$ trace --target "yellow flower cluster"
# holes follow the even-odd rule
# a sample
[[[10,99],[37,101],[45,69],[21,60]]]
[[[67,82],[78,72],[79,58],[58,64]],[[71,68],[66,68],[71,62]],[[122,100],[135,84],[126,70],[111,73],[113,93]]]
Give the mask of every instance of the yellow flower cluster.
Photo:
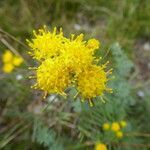
[[[15,68],[16,67],[20,66],[23,61],[23,59],[21,57],[13,55],[13,53],[11,51],[7,50],[6,50],[2,57],[3,66],[2,71],[3,69],[3,72],[7,73],[11,73]]]
[[[109,131],[110,130],[114,132],[117,138],[122,138],[123,136],[123,131],[122,133],[121,129],[126,127],[127,126],[127,122],[123,120],[119,122],[114,122],[110,124],[111,123],[104,123],[103,126],[103,130],[105,131]]]
[[[96,143],[95,148],[95,150],[107,150],[107,146],[105,144],[101,143]]]
[[[101,96],[104,91],[111,91],[111,89],[107,88],[106,84],[108,80],[107,75],[112,71],[105,72],[106,64],[100,66],[96,65],[97,60],[94,55],[95,50],[99,48],[100,44],[96,39],[91,39],[87,41],[83,41],[83,34],[76,36],[72,34],[70,38],[67,38],[63,35],[62,28],[58,33],[56,28],[54,28],[53,32],[48,31],[46,27],[45,27],[37,32],[33,31],[33,38],[31,41],[27,40],[28,44],[31,48],[30,55],[41,64],[36,68],[36,73],[37,83],[33,86],[51,94],[56,93],[61,95],[65,95],[65,91],[69,86],[73,86],[78,89],[79,93],[83,98],[84,100],[87,99],[91,102],[91,99],[97,96]]]

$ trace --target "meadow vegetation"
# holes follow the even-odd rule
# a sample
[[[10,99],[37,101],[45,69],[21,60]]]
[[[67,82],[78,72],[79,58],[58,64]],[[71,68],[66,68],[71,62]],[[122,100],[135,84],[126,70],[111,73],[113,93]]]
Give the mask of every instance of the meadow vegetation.
[[[45,149],[54,150],[107,150],[123,150],[148,150],[150,147],[150,92],[150,32],[150,0],[48,0],[0,0],[0,87],[0,149],[9,150],[28,150],[26,149],[37,150]],[[90,107],[88,103],[83,103],[79,101],[80,98],[75,96],[77,92],[73,87],[66,90],[67,95],[66,99],[59,95],[49,95],[43,100],[43,92],[30,88],[36,81],[33,79],[28,78],[34,74],[34,71],[27,68],[39,65],[28,53],[30,49],[25,39],[33,39],[32,31],[43,27],[45,24],[51,32],[54,27],[62,27],[65,36],[69,37],[71,33],[77,34],[84,33],[86,39],[95,38],[100,41],[101,47],[96,51],[95,55],[98,59],[101,55],[102,58],[100,65],[106,63],[109,59],[108,69],[113,68],[113,72],[110,78],[112,78],[109,82],[108,86],[113,89],[113,93],[105,93],[102,100],[99,96],[94,100],[94,106]],[[4,67],[4,61],[1,59],[7,50],[11,51],[13,57],[17,56],[17,60],[11,62],[12,66],[9,65],[10,69]]]

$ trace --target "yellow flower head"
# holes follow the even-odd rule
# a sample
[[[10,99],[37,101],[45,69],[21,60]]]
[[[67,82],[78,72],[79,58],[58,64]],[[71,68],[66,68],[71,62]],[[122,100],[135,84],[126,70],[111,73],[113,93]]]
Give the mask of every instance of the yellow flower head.
[[[2,57],[3,64],[4,63],[10,63],[12,61],[13,57],[13,55],[11,51],[7,50],[6,50]]]
[[[12,63],[8,63],[4,64],[2,69],[3,71],[3,72],[7,73],[11,73],[14,69],[14,67]]]
[[[2,67],[3,72],[8,73],[10,73],[14,70],[15,66],[19,66],[23,61],[24,60],[20,57],[14,55],[11,51],[7,50],[7,52],[6,50],[2,57],[3,65],[3,69]]]
[[[122,138],[123,136],[123,135],[122,131],[117,131],[116,134],[117,139],[118,138]]]
[[[39,88],[43,90],[48,93],[56,93],[62,95],[64,95],[64,91],[69,85],[70,81],[70,77],[69,73],[63,65],[59,60],[55,60],[55,61],[51,59],[47,59],[38,67],[36,71],[37,75],[37,85],[36,83],[35,88]]]
[[[118,122],[113,122],[111,126],[111,130],[115,132],[119,131],[120,130],[120,126]]]
[[[20,57],[16,56],[15,55],[12,61],[13,65],[18,66],[20,66],[23,61],[24,60]]]
[[[107,150],[107,146],[105,144],[101,143],[97,143],[95,146],[95,150]]]
[[[85,41],[83,41],[83,34],[78,35],[74,40],[73,36],[68,43],[67,41],[64,46],[65,46],[65,50],[62,54],[62,56],[67,66],[77,75],[80,73],[90,65],[94,60],[93,56],[94,50],[93,48],[92,50],[86,47]]]
[[[107,88],[106,89],[106,84],[107,80],[106,73],[103,69],[102,67],[94,65],[92,65],[92,66],[88,68],[83,72],[79,74],[77,81],[78,82],[77,87],[83,98],[87,98],[90,99],[96,97],[98,95],[102,95],[103,93]]]
[[[104,123],[103,126],[103,130],[109,130],[110,128],[110,124],[108,123]]]
[[[45,29],[39,29],[39,32],[37,32],[33,31],[34,37],[32,40],[32,41],[27,40],[27,41],[29,45],[32,49],[32,51],[30,53],[33,57],[34,58],[38,60],[38,61],[45,60],[45,59],[55,57],[60,55],[61,51],[63,51],[64,47],[64,43],[69,40],[63,36],[63,33],[61,29],[59,33],[56,32],[56,28],[54,28],[53,32],[48,31],[46,27],[43,28]]]
[[[27,40],[29,45],[32,49],[30,53],[31,53],[32,57],[39,61],[41,65],[37,69],[36,74],[37,80],[37,84],[34,86],[48,93],[52,93],[63,94],[65,89],[71,85],[77,88],[81,96],[85,99],[90,99],[103,94],[102,92],[110,90],[106,86],[107,80],[107,74],[104,70],[106,66],[105,64],[101,66],[96,65],[96,59],[94,55],[95,50],[99,48],[100,44],[96,39],[91,39],[87,41],[83,41],[83,33],[77,36],[73,35],[69,38],[64,37],[62,30],[59,32],[57,32],[55,27],[53,32],[48,31],[45,26],[44,29],[40,29],[38,33],[34,31],[34,37],[31,41]]]
[[[127,126],[127,122],[123,120],[119,122],[121,123],[120,124],[122,128],[126,127]]]

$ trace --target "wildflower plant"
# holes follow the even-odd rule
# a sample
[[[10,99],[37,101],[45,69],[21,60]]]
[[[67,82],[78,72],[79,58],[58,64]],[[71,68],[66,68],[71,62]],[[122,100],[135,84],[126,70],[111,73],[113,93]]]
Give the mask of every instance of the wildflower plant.
[[[3,67],[2,68],[3,72],[7,73],[11,73],[15,68],[15,67],[19,67],[23,62],[23,59],[19,56],[15,56],[10,50],[6,50],[4,54],[2,56]]]
[[[148,56],[149,34],[148,22],[149,10],[149,0],[141,1],[106,1],[102,0],[60,1],[61,0],[28,1],[24,0],[20,1],[7,0],[9,1],[0,1],[1,10],[0,11],[1,16],[0,35],[0,52],[1,60],[0,65],[1,69],[0,74],[0,113],[1,117],[0,122],[0,149],[13,149],[18,150],[23,149],[42,150],[40,149],[57,150],[136,150],[150,150],[150,145],[149,143],[150,131],[148,115],[150,111],[150,98],[147,60]],[[61,25],[66,28],[65,32],[69,33],[73,32],[78,33],[83,31],[86,35],[85,39],[83,34],[64,36],[62,29],[55,29],[51,32],[45,27],[37,31],[33,31],[33,37],[29,36],[29,32],[32,27],[38,27],[42,22]],[[33,57],[34,61],[22,51],[17,51],[17,49],[24,49],[29,50],[24,42],[24,38],[28,38],[28,44],[31,49],[29,54]],[[18,61],[12,58],[19,55],[24,58],[25,64],[20,67],[16,65]],[[108,67],[113,68],[114,78],[110,82],[109,71]],[[95,39],[88,39],[92,36],[95,37],[101,37],[104,42],[103,44]],[[46,97],[45,102],[41,101],[41,93],[41,89]],[[38,89],[33,91],[29,87],[33,82],[37,83],[33,86]],[[27,70],[28,65],[34,66],[35,70]],[[113,93],[106,92],[108,87],[113,88]],[[94,102],[94,107],[89,107],[86,103],[90,103]],[[12,49],[5,54],[4,48]],[[31,80],[27,79],[31,75],[36,78]],[[109,59],[111,64],[104,64]],[[105,103],[97,100],[105,99]],[[107,52],[102,50],[102,46]],[[128,59],[128,55],[133,61]],[[4,72],[3,68],[8,70]],[[65,98],[69,100],[61,100]],[[81,99],[84,103],[80,103]],[[121,44],[124,49],[119,45]]]
[[[119,139],[123,138],[124,133],[123,135],[124,129],[125,127],[126,129],[127,123],[127,122],[123,120],[119,121],[121,122],[115,122],[109,123],[107,122],[103,123],[102,128],[104,132],[104,134],[109,134],[110,132],[110,135],[112,131],[112,136],[115,136],[115,138]]]
[[[53,32],[48,31],[47,27],[45,25],[44,28],[37,31],[33,31],[33,39],[27,40],[28,44],[31,48],[30,55],[39,62],[39,66],[36,69],[36,79],[37,83],[32,87],[45,91],[45,96],[47,93],[52,94],[59,94],[63,96],[66,96],[65,90],[70,87],[74,87],[78,90],[78,94],[84,102],[87,99],[92,107],[92,99],[98,96],[102,96],[105,91],[113,91],[107,87],[108,76],[111,72],[111,70],[106,71],[106,66],[108,62],[100,66],[97,65],[97,62],[100,61],[100,57],[98,60],[94,55],[96,50],[100,47],[100,42],[95,39],[91,39],[87,41],[84,40],[84,35],[82,34],[76,36],[72,33],[70,38],[65,37],[61,28],[58,33],[56,28],[54,28]]]

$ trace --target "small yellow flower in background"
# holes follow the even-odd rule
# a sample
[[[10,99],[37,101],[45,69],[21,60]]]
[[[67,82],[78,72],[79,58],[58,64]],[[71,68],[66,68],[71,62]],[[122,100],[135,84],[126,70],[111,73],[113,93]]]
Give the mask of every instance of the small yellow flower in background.
[[[95,150],[107,150],[107,146],[105,144],[101,143],[97,143],[95,146]]]
[[[120,130],[120,126],[118,122],[113,122],[111,126],[111,130],[115,132],[119,131]]]
[[[2,57],[3,67],[2,68],[3,72],[7,73],[11,73],[15,68],[16,67],[20,66],[23,61],[23,59],[21,57],[17,56],[14,55],[11,51],[7,50],[6,50]]]
[[[5,63],[10,63],[12,61],[13,57],[13,55],[11,51],[7,50],[6,50],[2,57],[2,62]]]
[[[126,127],[127,126],[127,122],[123,120],[119,122],[121,123],[120,124],[122,128]]]
[[[110,128],[110,124],[108,123],[104,123],[103,126],[103,130],[109,130]]]
[[[4,64],[2,68],[3,72],[7,73],[11,73],[12,72],[14,68],[13,64],[9,63],[5,63],[7,64]]]
[[[123,132],[121,130],[121,126],[122,128],[125,127],[127,125],[126,121],[122,121],[118,122],[112,122],[111,127],[109,123],[104,123],[103,126],[103,130],[106,131],[110,129],[112,130],[117,138],[122,138],[123,136]]]
[[[116,137],[121,138],[123,137],[123,132],[121,131],[117,131],[116,133]]]
[[[13,61],[13,65],[18,66],[20,66],[23,61],[24,60],[20,57],[16,56],[14,56],[12,63]]]

